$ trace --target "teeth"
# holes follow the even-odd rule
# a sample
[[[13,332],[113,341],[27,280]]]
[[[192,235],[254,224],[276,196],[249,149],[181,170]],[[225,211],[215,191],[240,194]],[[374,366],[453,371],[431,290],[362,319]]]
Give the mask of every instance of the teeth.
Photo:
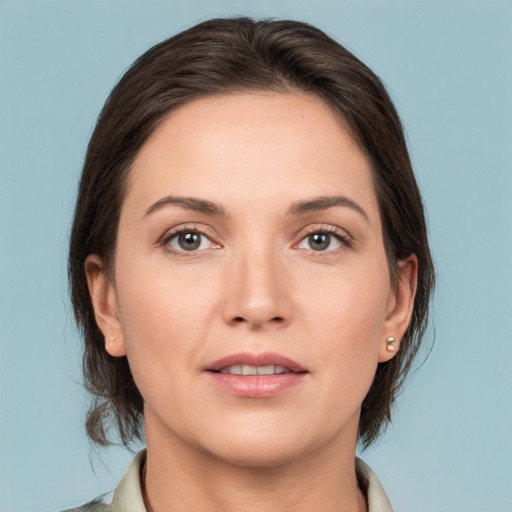
[[[245,375],[257,375],[257,368],[252,366],[244,365],[242,367],[242,374]]]
[[[230,367],[225,367],[220,370],[220,373],[225,374],[232,374],[241,375],[242,373],[242,367],[240,366],[234,366]]]
[[[287,369],[280,366],[270,365],[264,366],[236,365],[227,367],[221,369],[219,373],[225,374],[254,376],[255,375],[271,375],[275,374],[292,373]]]
[[[257,369],[256,370],[258,375],[271,375],[275,373],[275,367],[272,365],[268,365],[270,366],[261,367],[257,367]]]

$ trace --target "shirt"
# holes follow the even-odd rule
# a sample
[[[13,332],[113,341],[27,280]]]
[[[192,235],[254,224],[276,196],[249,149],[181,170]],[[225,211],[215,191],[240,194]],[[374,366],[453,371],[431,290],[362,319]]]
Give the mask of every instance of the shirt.
[[[63,512],[147,512],[143,501],[140,476],[146,455],[146,450],[141,450],[135,457],[114,493],[105,494],[82,506],[68,510]],[[359,484],[367,498],[368,506],[368,512],[393,512],[391,505],[381,484],[375,474],[367,464],[360,459],[356,457],[356,472]]]

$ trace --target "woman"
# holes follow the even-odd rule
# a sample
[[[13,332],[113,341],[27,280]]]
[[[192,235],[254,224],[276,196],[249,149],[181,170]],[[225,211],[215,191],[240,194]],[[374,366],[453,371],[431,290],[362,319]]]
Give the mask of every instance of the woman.
[[[390,409],[416,353],[427,322],[429,300],[434,278],[421,199],[412,170],[398,115],[378,78],[352,54],[314,27],[296,22],[219,19],[205,22],[153,47],[135,62],[114,89],[101,114],[88,148],[79,191],[71,239],[69,270],[75,314],[85,338],[84,370],[88,388],[95,397],[86,422],[90,438],[103,445],[116,429],[123,444],[144,436],[148,449],[138,454],[112,498],[96,500],[78,510],[145,512],[202,510],[385,511],[392,509],[373,471],[355,456],[357,439],[369,446],[391,419]]]

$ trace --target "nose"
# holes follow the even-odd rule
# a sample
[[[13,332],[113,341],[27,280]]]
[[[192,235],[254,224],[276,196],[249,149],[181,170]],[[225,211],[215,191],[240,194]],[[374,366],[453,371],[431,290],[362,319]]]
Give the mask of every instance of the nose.
[[[257,250],[248,249],[241,254],[235,254],[229,265],[224,310],[224,320],[231,325],[245,325],[248,329],[253,330],[276,328],[284,326],[290,322],[292,313],[292,304],[290,294],[289,272],[282,258],[270,248],[266,250],[261,248]]]

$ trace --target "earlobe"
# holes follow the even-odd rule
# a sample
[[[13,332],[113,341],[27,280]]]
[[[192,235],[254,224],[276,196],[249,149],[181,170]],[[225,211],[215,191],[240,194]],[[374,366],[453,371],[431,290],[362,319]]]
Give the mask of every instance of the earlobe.
[[[383,339],[379,353],[379,362],[384,362],[389,360],[396,355],[400,348],[400,342],[406,331],[413,313],[417,283],[418,265],[417,257],[413,254],[407,258],[398,261],[398,265],[400,274],[396,287],[392,294],[390,310],[387,315],[384,327]]]
[[[114,286],[106,274],[100,257],[96,255],[89,255],[85,261],[85,269],[89,292],[94,311],[97,324],[105,337],[105,349],[112,357],[120,357],[126,355],[125,347],[122,333],[122,329],[118,311],[116,294]]]
[[[105,351],[106,349],[107,353],[113,357],[121,357],[126,355],[124,344],[121,339],[117,339],[113,337],[108,337],[110,338],[106,338]]]

